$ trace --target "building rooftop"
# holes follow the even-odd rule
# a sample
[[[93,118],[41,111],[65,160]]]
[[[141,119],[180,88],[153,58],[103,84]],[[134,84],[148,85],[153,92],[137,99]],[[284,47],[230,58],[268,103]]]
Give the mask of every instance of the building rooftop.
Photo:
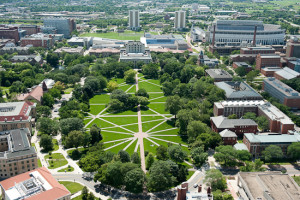
[[[300,77],[300,73],[293,70],[288,67],[284,67],[284,68],[276,72],[275,73],[280,76],[287,80],[294,79],[292,78]]]
[[[265,67],[261,69],[264,71],[278,71],[282,69],[283,68],[277,67]]]
[[[216,117],[212,117],[210,118],[217,128],[224,129],[235,128],[237,126],[257,126],[257,123],[254,121],[250,119],[229,119],[226,117],[222,116],[218,116]]]
[[[212,78],[223,78],[232,79],[232,76],[226,71],[222,69],[208,69],[206,70],[205,70],[208,75]]]
[[[227,98],[244,98],[245,100],[248,98],[252,98],[263,99],[261,95],[257,93],[254,89],[244,82],[235,82],[227,81],[225,82],[216,82],[215,85],[221,89],[223,89],[225,92]]]
[[[16,102],[0,103],[0,123],[3,122],[20,121],[31,120],[31,115],[30,117],[31,109],[34,107],[36,107],[36,103],[31,102],[27,101],[29,102]]]
[[[245,62],[234,62],[234,64],[235,64],[239,67],[244,67],[251,68],[253,67]]]
[[[271,118],[270,119],[279,121],[283,124],[294,124],[292,120],[286,115],[276,107],[270,103],[268,102],[266,102],[266,103],[262,105],[258,105],[258,107],[263,113],[269,117],[267,118]]]
[[[28,200],[48,200],[61,199],[64,197],[70,196],[71,194],[64,186],[57,181],[55,179],[51,174],[46,167],[42,167],[16,176],[12,177],[1,182],[0,183],[5,192],[5,196],[6,196],[11,200],[17,200],[21,199]]]
[[[219,108],[222,108],[227,106],[234,107],[238,107],[251,106],[256,107],[258,105],[262,105],[266,103],[262,100],[257,100],[255,101],[225,101],[217,102],[213,103]]]
[[[72,53],[70,54],[74,53],[78,53],[79,54],[83,52],[84,50],[84,48],[80,46],[76,47],[78,48],[67,47],[63,47],[55,50],[54,53],[63,53],[61,52]]]
[[[0,159],[2,158],[6,159],[29,155],[36,154],[35,148],[31,146],[29,141],[27,137],[31,134],[28,128],[23,128],[21,129],[17,129],[6,131],[0,132],[0,138],[2,139],[6,139],[6,140],[8,144],[8,148],[5,152],[0,152]]]
[[[240,181],[242,182],[245,191],[247,191],[248,195],[252,195],[247,198],[254,199],[267,199],[266,196],[270,199],[277,200],[300,200],[300,188],[294,180],[287,174],[283,174],[280,172],[239,172]]]
[[[233,147],[237,150],[247,150],[248,152],[248,150],[247,146],[243,143],[236,143]]]
[[[300,142],[300,133],[294,132],[294,134],[293,135],[287,134],[260,134],[256,135],[252,133],[245,133],[244,136],[252,143],[277,143],[275,142],[285,143]]]
[[[275,54],[259,54],[261,58],[266,58],[264,59],[269,58],[276,59],[280,59],[280,56]]]
[[[277,90],[278,91],[279,91],[285,95],[285,96],[289,97],[293,97],[297,98],[298,96],[300,99],[300,93],[293,89],[289,86],[285,84],[279,80],[274,78],[275,77],[269,77],[271,78],[264,79],[264,82],[269,84],[276,88]]]
[[[31,60],[35,60],[36,62],[40,62],[42,59],[43,58],[39,55],[16,55],[12,57],[11,60],[11,61],[16,62],[30,62]]]
[[[222,137],[237,137],[237,135],[233,132],[227,129],[224,130],[219,133],[219,135]]]

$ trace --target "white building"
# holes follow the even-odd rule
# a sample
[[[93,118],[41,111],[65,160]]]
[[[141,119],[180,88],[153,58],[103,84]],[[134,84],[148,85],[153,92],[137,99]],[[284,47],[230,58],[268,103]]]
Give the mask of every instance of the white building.
[[[231,42],[240,43],[244,42],[248,43],[252,43],[254,38],[255,27],[257,28],[256,35],[256,44],[269,45],[280,45],[284,44],[285,30],[280,28],[280,25],[265,24],[261,21],[251,20],[218,20],[210,26],[206,35],[206,41],[212,42],[213,36],[213,26],[216,25],[215,32],[215,43],[219,42],[224,43],[233,43]]]
[[[145,45],[143,43],[139,42],[130,41],[125,45],[125,49],[122,49],[120,52],[120,62],[133,62],[133,63],[135,67],[138,62],[150,63],[152,60],[151,56],[150,51],[149,49],[145,49]]]
[[[194,27],[194,25],[191,30],[191,38],[192,42],[205,42],[205,38],[206,32],[202,29],[198,27]]]
[[[186,12],[184,11],[176,11],[175,14],[174,28],[176,29],[180,29],[178,30],[182,29],[186,27]]]
[[[132,30],[139,30],[140,28],[140,24],[139,11],[137,10],[130,10],[129,13],[129,28]]]

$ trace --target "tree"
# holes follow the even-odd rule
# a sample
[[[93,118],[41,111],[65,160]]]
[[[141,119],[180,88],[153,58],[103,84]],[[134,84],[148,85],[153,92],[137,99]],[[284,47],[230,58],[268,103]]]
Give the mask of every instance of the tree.
[[[132,69],[129,70],[124,73],[125,76],[124,77],[126,83],[134,83],[135,81],[135,79],[136,71]]]
[[[147,155],[146,160],[146,169],[150,169],[150,168],[154,162],[155,161],[154,156],[151,152]]]
[[[187,129],[187,133],[189,142],[194,141],[197,137],[199,135],[203,133],[205,133],[209,132],[209,130],[208,126],[200,121],[192,121],[188,124]]]
[[[237,115],[235,114],[231,114],[233,115],[229,115],[228,118],[229,119],[237,119]]]
[[[37,122],[37,129],[41,132],[45,134],[51,135],[50,134],[56,135],[59,129],[59,125],[58,121],[54,120],[53,120],[50,118],[42,117],[44,118],[39,118]]]
[[[140,165],[141,164],[141,160],[139,154],[136,152],[135,152],[131,155],[131,159],[132,163],[134,163]]]
[[[137,96],[141,96],[145,97],[149,99],[149,95],[145,89],[143,88],[139,89],[135,94]]]
[[[88,193],[89,194],[88,190],[86,186],[84,186],[82,190],[82,194],[81,192],[82,196],[82,200],[88,200],[88,195],[89,197]]]
[[[268,129],[269,127],[269,123],[266,117],[264,116],[260,116],[256,118],[256,121],[260,129],[264,130],[263,131]]]
[[[167,161],[163,161],[159,160],[159,161],[154,162],[149,171],[149,173],[148,184],[147,184],[149,191],[154,192],[166,190],[172,186],[175,180],[175,178],[170,172],[170,165],[167,164]]]
[[[279,146],[273,145],[269,145],[271,146],[266,147],[264,151],[262,152],[263,158],[264,156],[265,161],[269,162],[273,161],[277,161],[283,158],[283,154],[282,150]]]
[[[143,190],[144,185],[145,181],[145,175],[143,171],[139,168],[136,168],[126,173],[124,180],[124,183],[127,191],[129,191],[133,193],[141,193]]]
[[[51,117],[51,108],[47,106],[37,106],[36,110],[37,116],[36,115],[37,120],[41,117]]]
[[[42,99],[42,105],[47,106],[51,108],[52,108],[55,102],[54,103],[54,98],[48,93],[44,93]]]
[[[254,79],[257,75],[258,74],[254,71],[250,71],[246,76],[247,81],[251,81],[250,82],[254,80]]]
[[[219,170],[215,169],[211,169],[207,171],[205,177],[204,182],[209,183],[212,188],[213,191],[218,190],[224,191],[225,190],[227,186],[226,184],[226,180],[222,173]]]
[[[287,155],[291,158],[295,160],[299,160],[300,158],[300,143],[292,143],[292,144],[288,146],[287,153]]]
[[[247,73],[244,67],[239,67],[235,69],[235,71],[238,75],[242,77],[246,75]]]
[[[207,154],[204,150],[204,147],[202,146],[203,147],[199,147],[192,149],[191,154],[191,156],[196,167],[200,167],[205,163],[207,162],[208,158],[208,152]]]
[[[53,147],[54,145],[52,141],[52,137],[50,135],[42,134],[40,141],[40,145],[45,151],[49,151],[53,150]]]
[[[182,148],[180,146],[176,145],[170,145],[172,146],[168,147],[168,153],[171,159],[178,163],[180,163],[184,161],[184,160],[187,156],[186,152],[182,150]]]
[[[119,158],[120,156],[120,160],[122,163],[129,162],[130,162],[130,157],[129,153],[123,150],[121,150],[118,152]]]
[[[237,158],[241,161],[250,161],[252,157],[251,153],[249,151],[245,150],[238,150],[236,151],[237,153]]]
[[[114,112],[123,110],[124,108],[124,103],[120,101],[117,99],[111,99],[109,103],[110,107],[109,106],[109,111],[114,111]]]
[[[118,88],[118,83],[114,81],[109,81],[107,85],[107,88],[110,93],[114,90]]]
[[[53,53],[48,53],[46,59],[47,63],[48,63],[53,67],[57,67],[57,66],[59,63],[59,56],[58,58],[57,54]]]
[[[61,99],[61,91],[55,88],[53,88],[49,90],[49,94],[54,98]]]
[[[80,146],[83,145],[84,141],[84,133],[81,131],[72,131],[67,135],[69,136],[65,137],[65,144],[68,148],[75,147],[76,149]]]
[[[92,192],[90,192],[88,196],[87,200],[95,200],[95,198],[96,198]]]
[[[167,160],[168,158],[168,151],[167,147],[166,147],[162,145],[161,145],[157,147],[156,150],[156,155],[157,159],[162,160]]]
[[[63,135],[67,135],[70,132],[74,130],[82,130],[82,129],[84,126],[82,119],[76,118],[68,118],[60,120],[60,126],[61,132]]]
[[[90,129],[91,140],[91,144],[93,144],[97,143],[103,139],[103,138],[101,134],[101,128],[96,125],[98,124],[93,124],[91,128]]]
[[[136,97],[138,98],[138,103],[139,103],[141,107],[145,107],[150,103],[147,97],[140,96]]]
[[[176,118],[176,116],[178,112],[182,109],[183,103],[178,95],[174,95],[176,96],[171,96],[167,97],[166,103],[165,106],[165,110],[170,112],[171,114],[175,115],[175,120]]]
[[[244,114],[243,118],[246,119],[251,119],[255,121],[256,119],[256,114],[252,112],[248,112]]]
[[[224,166],[235,166],[237,165],[237,161],[236,156],[237,154],[235,149],[231,146],[218,146],[220,147],[216,147],[216,152],[218,152],[214,154],[214,158],[215,158],[217,162],[221,162]]]
[[[147,64],[142,67],[142,71],[146,78],[155,79],[159,78],[158,77],[159,67],[159,65],[155,63],[149,63],[151,64]]]

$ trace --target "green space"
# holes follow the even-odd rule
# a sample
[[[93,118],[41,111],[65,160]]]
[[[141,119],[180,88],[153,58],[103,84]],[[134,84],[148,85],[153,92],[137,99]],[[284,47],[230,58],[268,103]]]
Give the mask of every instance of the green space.
[[[162,92],[161,87],[156,85],[154,85],[145,81],[137,83],[139,84],[139,89],[143,88],[148,92]]]
[[[138,141],[138,139],[136,139],[126,150],[131,156],[134,152],[136,145]]]
[[[80,147],[82,148],[78,148],[78,150],[77,148],[78,154],[74,154],[73,156],[73,153],[76,149],[72,149],[67,151],[67,154],[74,160],[78,160],[84,155],[85,155],[88,150],[88,148],[86,148]]]
[[[60,170],[57,171],[59,172],[70,172],[74,171],[74,168],[71,166],[69,166]]]
[[[195,172],[196,171],[188,171],[187,181],[188,180],[191,178],[191,177]]]
[[[137,115],[137,109],[135,109],[131,110],[122,111],[115,113],[111,113],[107,111],[105,113],[109,114],[110,115]]]
[[[159,120],[159,119],[163,120],[164,118],[161,116],[141,116],[142,123],[148,123],[150,121],[155,120]]]
[[[143,123],[142,127],[144,133],[145,132],[157,125],[162,122],[163,122],[163,120],[159,120],[157,121],[156,121],[144,123]]]
[[[95,119],[86,127],[89,128],[94,124],[97,124],[98,127],[103,128],[109,127],[113,127],[114,125],[111,124],[100,119],[97,118]]]
[[[65,165],[69,163],[67,161],[61,153],[54,153],[50,156],[51,155],[47,155],[46,154],[45,159],[48,160],[49,166],[48,168],[50,169],[54,169]]]
[[[59,183],[65,186],[71,193],[72,194],[74,194],[82,190],[84,186],[78,183],[69,181],[59,181]]]
[[[144,151],[153,152],[151,153],[156,154],[156,149],[158,146],[147,139],[145,138],[143,139],[144,147]],[[151,137],[150,139],[152,140]]]
[[[131,141],[130,139],[129,141],[125,142],[122,144],[112,148],[107,151],[110,151],[117,154],[120,150],[124,149]]]
[[[105,105],[90,105],[90,112],[91,114],[96,115],[100,113],[105,107]]]
[[[160,103],[154,104],[155,103],[150,103],[148,106],[148,107],[161,114],[169,114],[169,112],[167,111],[165,111],[165,105],[164,103]]]
[[[132,125],[124,125],[123,127],[131,131],[135,132],[135,133],[139,131],[138,126],[138,124],[134,124]]]
[[[41,163],[40,159],[37,160],[38,164],[38,167],[42,167],[42,163]]]
[[[154,135],[152,136],[159,135],[177,135],[178,133],[178,129],[176,128],[177,129],[166,130],[168,129],[164,130],[159,130],[161,131],[155,133],[153,132],[158,131],[158,129],[151,130],[149,134]]]
[[[141,38],[144,34],[144,32],[137,32],[126,30],[128,31],[124,31],[124,33],[111,32],[105,33],[86,33],[79,36],[84,37],[94,37],[107,38],[111,39],[126,40],[140,40],[140,36]],[[156,34],[157,36],[157,32],[151,32],[151,34]]]
[[[53,151],[57,151],[59,148],[57,139],[52,139],[53,145],[54,143],[53,150]]]
[[[105,132],[105,131],[104,129],[101,133],[103,137],[103,138],[102,142],[106,142],[114,140],[122,139],[132,137],[132,135],[124,134],[115,133],[109,132]]]
[[[298,185],[300,186],[300,176],[295,176],[294,174],[293,178]]]
[[[122,85],[121,87],[120,85],[118,89],[121,89],[126,92],[126,90],[130,88],[132,85]],[[133,87],[134,87],[134,86],[133,85]]]
[[[180,136],[153,136],[153,138],[156,138],[170,141],[181,144],[187,145],[187,142],[185,142],[187,138],[185,137],[181,138]]]
[[[172,123],[173,122],[169,120],[165,122],[158,126],[152,130],[150,131],[153,132],[160,131],[164,131],[171,128],[175,128],[174,127]],[[164,134],[164,132],[163,132],[159,134]]]
[[[102,94],[100,95],[96,95],[92,98],[90,100],[90,104],[104,104],[109,102],[109,100],[110,96],[106,94]]]
[[[91,121],[93,119],[91,118],[85,118],[87,119],[83,119],[85,120],[83,121],[85,125]]]
[[[138,119],[137,115],[136,117],[132,116],[134,117],[112,117],[106,116],[108,117],[104,116],[106,117],[102,117],[103,119],[111,122],[118,125],[122,125],[129,124],[138,123]]]
[[[112,132],[119,132],[133,134],[132,132],[128,131],[123,128],[119,127],[114,127],[112,128],[108,128],[101,130],[103,131],[110,132],[114,131]]]

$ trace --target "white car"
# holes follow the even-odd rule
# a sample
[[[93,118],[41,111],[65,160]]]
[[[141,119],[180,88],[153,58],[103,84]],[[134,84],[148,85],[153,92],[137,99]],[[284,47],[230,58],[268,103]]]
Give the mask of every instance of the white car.
[[[199,187],[198,186],[198,184],[196,183],[192,186],[195,188]]]

